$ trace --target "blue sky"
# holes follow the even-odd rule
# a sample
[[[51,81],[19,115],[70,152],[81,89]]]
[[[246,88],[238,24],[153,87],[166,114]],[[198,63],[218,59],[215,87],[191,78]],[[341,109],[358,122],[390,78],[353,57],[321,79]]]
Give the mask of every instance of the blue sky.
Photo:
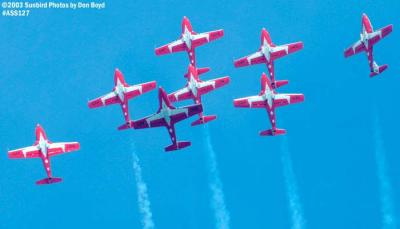
[[[400,111],[397,98],[400,87],[398,15],[400,3],[394,0],[357,2],[341,1],[218,1],[205,0],[196,2],[140,1],[108,1],[105,10],[33,10],[28,18],[1,18],[0,23],[0,85],[0,147],[4,153],[0,160],[0,224],[2,228],[69,228],[73,227],[108,228],[142,228],[134,172],[132,167],[134,150],[140,159],[143,179],[146,183],[155,228],[215,228],[214,212],[211,206],[210,171],[204,127],[190,127],[190,120],[177,124],[178,139],[193,141],[191,147],[169,154],[162,151],[170,142],[165,129],[116,131],[124,121],[119,106],[93,110],[87,109],[87,101],[112,90],[114,68],[120,68],[129,84],[155,80],[169,92],[185,85],[183,75],[189,62],[185,53],[156,57],[153,48],[178,38],[183,15],[188,16],[195,30],[200,32],[223,28],[226,34],[222,39],[197,49],[198,67],[211,67],[212,71],[201,77],[208,79],[226,75],[232,76],[230,85],[204,96],[205,114],[217,114],[219,119],[209,124],[210,139],[216,156],[220,181],[223,186],[226,207],[229,212],[231,228],[291,228],[292,224],[282,157],[282,144],[287,144],[306,228],[382,228],[382,211],[380,185],[375,154],[376,132],[374,105],[378,108],[379,128],[386,158],[386,180],[392,184],[393,217],[400,217],[400,177],[398,136]],[[262,65],[238,69],[233,67],[233,60],[258,49],[260,30],[266,27],[276,45],[300,40],[304,42],[304,50],[275,62],[277,79],[287,79],[291,82],[279,92],[303,92],[307,98],[304,103],[282,108],[277,111],[277,126],[288,129],[287,137],[261,138],[257,132],[270,126],[265,110],[235,109],[231,99],[257,94],[260,89],[259,78],[266,67]],[[51,141],[80,141],[81,151],[52,158],[53,175],[64,177],[64,183],[48,186],[37,186],[33,183],[46,175],[39,160],[8,160],[6,150],[33,144],[35,123],[43,124]],[[362,54],[344,60],[343,50],[359,38],[362,12],[367,13],[375,29],[393,23],[395,31],[375,47],[375,59],[380,64],[389,64],[389,70],[370,80],[366,56]],[[131,117],[135,119],[154,112],[157,107],[157,91],[152,91],[130,102]]]

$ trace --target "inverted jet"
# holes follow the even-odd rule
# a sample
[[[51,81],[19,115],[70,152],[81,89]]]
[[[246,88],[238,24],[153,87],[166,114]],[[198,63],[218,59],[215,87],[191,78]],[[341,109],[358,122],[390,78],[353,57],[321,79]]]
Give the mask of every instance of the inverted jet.
[[[134,121],[130,121],[130,126],[133,126],[133,128],[138,129],[158,127],[166,127],[171,139],[172,143],[171,145],[165,148],[165,151],[170,151],[182,149],[191,145],[191,142],[185,141],[177,141],[176,137],[175,124],[192,116],[198,114],[203,110],[201,104],[198,104],[175,108],[171,103],[168,98],[166,93],[160,86],[159,91],[159,107],[156,113],[141,119]]]

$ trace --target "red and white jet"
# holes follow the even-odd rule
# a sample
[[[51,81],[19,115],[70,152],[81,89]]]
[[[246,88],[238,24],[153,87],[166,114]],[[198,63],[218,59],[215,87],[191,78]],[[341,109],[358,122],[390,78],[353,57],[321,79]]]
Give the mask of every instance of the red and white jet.
[[[14,150],[8,151],[8,157],[11,159],[36,158],[41,158],[48,177],[38,181],[35,183],[39,185],[46,184],[50,184],[60,182],[63,180],[61,178],[53,177],[52,174],[50,164],[50,157],[55,156],[60,154],[74,151],[79,150],[80,146],[78,142],[67,142],[53,143],[49,141],[43,128],[38,124],[35,131],[36,139],[35,143],[31,146]]]
[[[90,101],[88,103],[89,108],[95,108],[109,105],[119,103],[121,106],[122,110],[125,120],[125,124],[117,128],[120,130],[130,128],[129,124],[130,119],[128,105],[128,100],[138,96],[151,90],[155,89],[156,85],[156,81],[147,82],[142,84],[139,84],[131,86],[127,84],[122,73],[119,69],[116,68],[114,78],[114,85],[113,91],[105,95]]]
[[[185,51],[188,53],[189,58],[192,65],[196,66],[195,53],[195,48],[204,44],[220,38],[224,35],[224,31],[222,29],[209,32],[199,33],[194,32],[192,28],[191,24],[188,18],[184,16],[182,23],[182,32],[181,37],[177,40],[170,43],[157,48],[155,50],[156,55],[162,55],[176,52]]]
[[[281,45],[275,45],[272,41],[268,32],[264,27],[261,33],[261,45],[258,51],[245,57],[235,60],[234,63],[235,67],[241,67],[258,64],[265,63],[267,66],[271,80],[271,84],[274,89],[282,86],[287,84],[289,80],[282,80],[276,81],[275,79],[274,64],[274,60],[282,57],[302,49],[304,44],[301,42],[297,42],[289,44]]]
[[[178,150],[190,146],[192,142],[182,141],[177,141],[176,137],[175,128],[175,124],[178,122],[200,113],[203,109],[201,104],[198,104],[175,108],[171,103],[168,98],[166,93],[160,86],[159,91],[159,108],[156,113],[139,120],[134,121],[130,121],[132,126],[136,129],[159,127],[163,126],[166,127],[170,136],[172,144],[164,149],[166,151]]]
[[[202,73],[197,70],[193,65],[189,65],[187,76],[187,83],[185,87],[179,90],[168,95],[168,99],[172,102],[182,101],[183,100],[192,99],[197,104],[201,104],[201,96],[208,93],[229,83],[230,81],[229,76],[219,78],[205,81],[200,80],[198,75]],[[199,119],[193,122],[192,126],[206,123],[215,119],[216,119],[216,115],[204,116],[201,111],[199,114]]]
[[[380,66],[374,61],[373,56],[373,46],[379,41],[392,32],[392,28],[393,28],[392,24],[386,26],[380,29],[374,31],[371,23],[367,15],[363,13],[362,18],[362,31],[360,35],[360,39],[350,47],[344,51],[344,55],[346,58],[362,51],[366,51],[370,69],[370,77],[376,76],[384,71],[388,66],[387,64]]]
[[[287,130],[281,129],[276,128],[276,117],[275,108],[304,101],[304,94],[279,94],[275,92],[267,75],[263,72],[261,79],[261,91],[258,96],[253,96],[237,99],[234,100],[234,106],[242,108],[266,108],[272,127],[272,129],[261,131],[260,134],[262,136],[271,136],[285,134]]]

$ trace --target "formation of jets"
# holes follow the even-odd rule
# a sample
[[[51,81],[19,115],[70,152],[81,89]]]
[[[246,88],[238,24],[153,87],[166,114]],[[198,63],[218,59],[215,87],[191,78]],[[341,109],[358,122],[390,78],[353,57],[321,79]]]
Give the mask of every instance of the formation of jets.
[[[156,82],[154,81],[132,86],[130,86],[126,83],[122,74],[117,68],[114,79],[115,85],[113,91],[89,102],[89,107],[94,108],[117,103],[121,105],[125,120],[125,124],[118,128],[119,130],[130,129],[128,128],[139,129],[165,126],[171,139],[172,144],[164,149],[170,151],[182,149],[191,145],[190,141],[177,141],[175,124],[194,115],[199,115],[198,119],[192,122],[192,126],[203,124],[216,119],[216,115],[203,115],[203,106],[201,96],[208,93],[229,83],[230,79],[229,76],[203,81],[198,76],[207,72],[211,69],[209,68],[196,68],[196,63],[195,48],[222,37],[224,33],[223,30],[219,30],[202,33],[198,33],[194,32],[188,18],[184,17],[182,23],[182,33],[180,39],[155,49],[156,55],[160,55],[183,51],[188,53],[190,63],[185,77],[187,81],[185,87],[167,95],[164,89],[160,86],[158,94],[159,102],[159,107],[156,113],[141,119],[135,120],[131,120],[129,113],[128,100],[149,91],[153,90],[156,86]],[[192,99],[195,104],[182,107],[174,107],[172,103],[188,99]]]
[[[113,104],[120,104],[125,122],[117,130],[163,127],[167,129],[172,144],[166,147],[164,151],[170,151],[182,149],[191,145],[191,141],[178,141],[175,124],[196,115],[198,118],[190,124],[194,126],[207,123],[216,119],[217,115],[204,115],[204,106],[201,96],[226,85],[230,82],[230,77],[226,76],[209,80],[201,80],[200,75],[209,72],[211,68],[197,68],[195,49],[200,46],[220,38],[225,35],[222,29],[209,32],[195,33],[188,18],[184,17],[182,21],[182,32],[179,39],[155,49],[155,55],[161,55],[184,51],[188,53],[189,61],[188,69],[185,75],[186,85],[182,88],[168,94],[163,88],[159,86],[158,95],[159,106],[156,113],[140,119],[132,120],[129,111],[129,100],[156,89],[157,81],[152,81],[135,85],[127,84],[121,71],[116,68],[114,76],[114,87],[111,92],[88,102],[89,108],[96,108]],[[277,128],[276,108],[304,101],[304,94],[293,94],[277,93],[276,90],[282,86],[288,84],[289,80],[276,80],[274,61],[289,54],[299,51],[303,48],[303,42],[298,42],[282,45],[274,45],[268,32],[264,27],[261,32],[261,45],[256,52],[233,61],[236,68],[265,63],[269,72],[261,75],[261,92],[257,95],[234,99],[234,107],[243,108],[262,108],[266,109],[272,128],[260,132],[260,136],[272,136],[285,134],[287,130]],[[41,158],[48,177],[35,182],[39,184],[50,184],[60,182],[61,178],[53,177],[50,165],[50,157],[64,153],[79,150],[80,146],[79,142],[65,142],[53,143],[49,141],[43,128],[37,124],[35,133],[36,139],[35,143],[31,146],[14,150],[8,151],[8,157],[12,159],[25,158]],[[367,15],[362,14],[362,31],[360,35],[360,40],[344,51],[344,56],[348,57],[363,51],[367,53],[370,69],[370,77],[378,75],[387,69],[388,65],[379,66],[373,59],[373,45],[392,32],[392,24],[374,31]],[[193,104],[188,106],[176,107],[171,103],[192,99]]]
[[[274,60],[300,50],[304,47],[302,42],[297,42],[278,46],[273,43],[267,30],[264,27],[261,32],[261,45],[258,51],[254,53],[234,61],[235,67],[241,67],[264,63],[268,66],[270,80],[264,72],[261,78],[261,91],[258,96],[253,96],[237,99],[234,100],[234,107],[261,108],[266,108],[272,128],[264,131],[259,132],[261,136],[272,136],[285,134],[286,130],[276,128],[276,118],[275,107],[284,106],[289,104],[298,103],[304,101],[304,94],[278,94],[275,89],[287,84],[289,80],[275,80]]]

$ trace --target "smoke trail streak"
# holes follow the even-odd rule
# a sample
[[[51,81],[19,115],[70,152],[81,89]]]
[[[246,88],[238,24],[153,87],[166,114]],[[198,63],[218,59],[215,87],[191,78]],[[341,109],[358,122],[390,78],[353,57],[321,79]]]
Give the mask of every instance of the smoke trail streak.
[[[142,216],[142,220],[141,220],[143,227],[143,229],[153,229],[154,227],[154,223],[152,218],[152,214],[148,195],[147,186],[145,182],[143,181],[141,167],[139,163],[139,159],[135,152],[134,151],[132,155],[133,157],[133,168],[135,176],[136,183],[137,189],[138,204],[139,210]]]
[[[229,212],[226,207],[225,202],[224,194],[223,192],[222,183],[219,177],[219,174],[217,166],[216,155],[212,145],[209,130],[206,126],[204,130],[205,134],[206,144],[208,152],[209,175],[210,183],[210,187],[212,195],[211,205],[214,211],[216,222],[216,229],[230,229],[230,219]]]
[[[283,135],[283,139],[281,145],[282,156],[281,158],[283,166],[285,182],[287,190],[287,194],[289,203],[289,208],[291,216],[292,222],[292,229],[301,229],[305,228],[305,221],[303,216],[303,212],[300,200],[298,195],[298,191],[297,184],[294,171],[293,170],[292,162],[290,154],[288,147],[287,137]]]
[[[386,157],[385,152],[379,119],[377,108],[375,108],[374,132],[375,146],[375,154],[377,166],[377,175],[379,180],[381,200],[382,224],[382,229],[393,229],[397,228],[395,219],[394,214],[395,216],[392,193],[392,187],[390,181],[387,174]]]

